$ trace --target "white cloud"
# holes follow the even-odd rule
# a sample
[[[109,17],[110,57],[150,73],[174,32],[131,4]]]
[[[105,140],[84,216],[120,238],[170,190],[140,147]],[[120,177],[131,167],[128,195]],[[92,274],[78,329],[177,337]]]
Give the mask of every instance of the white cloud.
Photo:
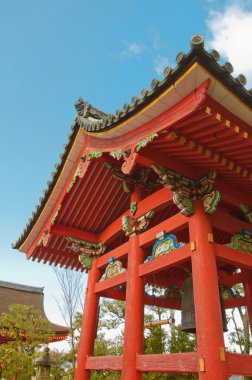
[[[125,47],[119,54],[120,59],[125,60],[123,59],[130,58],[134,58],[139,59],[143,52],[146,48],[145,45],[137,42],[133,42],[123,41],[123,43]]]
[[[154,68],[158,75],[160,76],[162,75],[164,70],[168,65],[168,63],[169,63],[167,58],[163,56],[159,55],[154,59]]]
[[[161,43],[160,38],[159,32],[154,28],[153,27],[149,29],[149,31],[153,47],[153,48],[157,50],[164,47],[165,46]]]
[[[242,73],[248,78],[248,86],[252,86],[252,11],[246,10],[242,4],[238,2],[232,2],[225,8],[223,12],[215,11],[210,11],[208,20],[207,21],[207,25],[212,35],[212,38],[209,43],[210,47],[214,48],[232,64],[235,71],[235,75]]]

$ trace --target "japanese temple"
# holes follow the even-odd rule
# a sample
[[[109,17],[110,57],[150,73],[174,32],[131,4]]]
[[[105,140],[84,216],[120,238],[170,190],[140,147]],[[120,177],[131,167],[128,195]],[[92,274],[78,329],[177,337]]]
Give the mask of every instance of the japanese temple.
[[[51,338],[51,341],[54,342],[63,340],[67,338],[69,332],[67,327],[61,326],[56,324],[49,321],[45,313],[44,308],[44,288],[30,286],[3,281],[0,281],[0,314],[9,312],[9,306],[16,304],[20,304],[33,307],[40,312],[40,316],[45,319],[50,323],[50,330],[52,330],[54,334]],[[0,344],[6,342],[6,337],[0,337]]]
[[[150,89],[142,89],[140,98],[136,96],[113,114],[106,114],[80,98],[75,105],[77,113],[68,142],[44,193],[25,229],[13,247],[25,253],[28,259],[88,272],[88,282],[76,370],[75,380],[90,380],[92,370],[106,370],[121,371],[122,380],[141,380],[143,372],[197,373],[200,380],[211,379],[226,380],[232,375],[252,375],[252,356],[229,352],[224,343],[225,309],[247,306],[252,330],[252,106],[252,90],[247,90],[245,75],[234,76],[232,64],[221,62],[218,51],[205,51],[203,36],[196,35],[191,38],[191,50],[187,53],[181,52],[177,55],[175,68],[166,67],[162,80],[152,79]],[[185,332],[197,332],[197,352],[148,355],[143,352],[144,324],[144,305],[158,305],[169,309],[182,310],[182,325]],[[98,357],[93,354],[100,296],[125,301],[126,311],[124,331],[124,350],[122,356]],[[146,285],[166,289],[163,297],[146,295],[145,290]],[[232,291],[234,284],[243,284],[245,296],[236,297]],[[186,310],[188,287],[192,290],[194,300],[193,309]],[[231,296],[222,297],[225,292]]]

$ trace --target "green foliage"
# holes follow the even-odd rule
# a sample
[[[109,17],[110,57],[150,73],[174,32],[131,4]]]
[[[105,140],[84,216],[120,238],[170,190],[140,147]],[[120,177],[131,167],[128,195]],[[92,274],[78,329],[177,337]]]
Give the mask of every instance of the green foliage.
[[[43,344],[49,342],[50,337],[53,333],[49,328],[50,326],[48,321],[42,318],[39,311],[30,306],[20,305],[17,304],[9,306],[9,313],[3,313],[0,317],[0,335],[8,338],[8,342],[4,344],[0,345],[0,361],[2,369],[2,376],[7,378],[12,376],[21,380],[29,380],[34,372],[34,367],[32,362],[36,355],[36,350]]]
[[[189,334],[182,332],[180,324],[172,330],[170,337],[168,341],[168,352],[172,353],[185,352],[189,352],[196,351],[196,338],[194,334]]]

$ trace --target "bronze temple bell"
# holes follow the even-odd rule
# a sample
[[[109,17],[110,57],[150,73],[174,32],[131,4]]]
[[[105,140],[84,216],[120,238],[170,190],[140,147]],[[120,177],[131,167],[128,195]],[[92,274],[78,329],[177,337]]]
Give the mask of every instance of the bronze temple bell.
[[[194,301],[193,284],[193,280],[191,274],[186,280],[183,287],[182,294],[181,308],[182,316],[182,321],[181,323],[182,327],[182,331],[186,333],[196,333],[195,312]],[[222,316],[223,330],[224,332],[228,331],[227,326],[226,314],[225,311],[223,299],[220,292],[220,300]]]

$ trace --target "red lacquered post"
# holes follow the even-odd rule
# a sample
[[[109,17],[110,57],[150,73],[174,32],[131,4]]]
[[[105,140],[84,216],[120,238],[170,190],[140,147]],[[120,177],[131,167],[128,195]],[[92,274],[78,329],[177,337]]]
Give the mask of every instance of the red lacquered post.
[[[252,270],[244,269],[243,268],[242,272],[245,276],[245,280],[243,283],[246,299],[246,304],[248,312],[249,318],[250,328],[251,336],[252,334]]]
[[[85,368],[87,355],[93,355],[94,344],[96,335],[97,325],[98,311],[99,301],[99,297],[94,291],[95,285],[99,280],[100,276],[100,272],[96,266],[96,259],[93,259],[92,267],[88,275],[88,283],[86,291],[85,303],[83,316],[81,329],[81,333],[78,352],[77,359],[77,366],[75,371],[74,380],[89,380],[91,375],[91,370],[86,370]]]
[[[144,257],[144,251],[139,245],[139,235],[132,235],[129,239],[129,247],[128,258],[127,277],[126,300],[125,330],[123,360],[122,380],[138,380],[142,379],[142,372],[136,371],[136,357],[138,353],[143,353],[144,306],[144,285],[143,281],[139,276],[139,265],[143,263]],[[140,200],[141,196],[141,189],[136,188],[131,197],[131,202],[136,202]]]
[[[199,363],[199,380],[206,380],[215,379],[222,380],[227,380],[228,376],[226,367],[222,321],[216,261],[214,250],[214,244],[209,241],[209,234],[212,234],[212,228],[209,217],[204,210],[201,202],[196,202],[195,209],[195,214],[190,217],[189,222],[190,239],[192,254],[192,267],[196,321],[197,339],[197,348]]]

